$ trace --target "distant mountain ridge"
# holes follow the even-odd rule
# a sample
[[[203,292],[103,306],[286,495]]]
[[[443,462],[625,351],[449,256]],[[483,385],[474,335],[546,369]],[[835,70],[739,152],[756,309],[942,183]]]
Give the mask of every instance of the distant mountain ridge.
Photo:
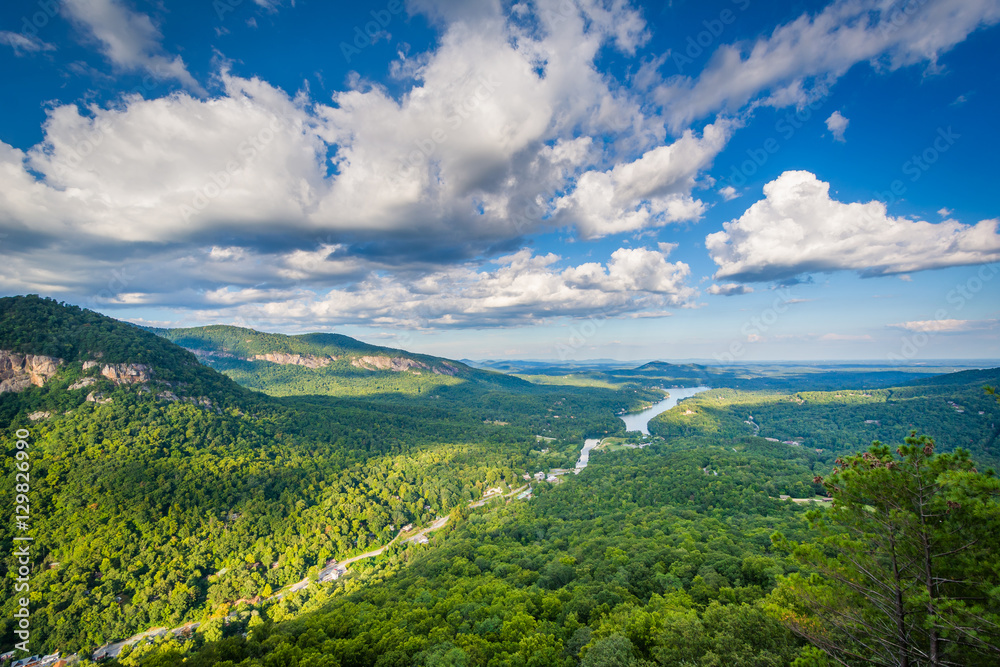
[[[409,352],[405,350],[369,344],[345,335],[332,333],[315,333],[296,335],[269,333],[228,325],[212,325],[203,327],[176,329],[156,329],[151,331],[191,352],[203,363],[230,376],[240,384],[275,395],[317,394],[348,395],[383,393],[419,394],[438,386],[455,384],[465,381],[508,387],[530,386],[524,381],[493,370],[473,368],[460,361]]]

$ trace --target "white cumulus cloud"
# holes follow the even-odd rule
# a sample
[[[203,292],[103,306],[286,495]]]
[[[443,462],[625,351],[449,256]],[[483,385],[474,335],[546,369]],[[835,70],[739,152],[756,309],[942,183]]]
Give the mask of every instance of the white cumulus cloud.
[[[706,236],[706,247],[718,267],[715,277],[743,281],[786,280],[806,273],[852,270],[863,276],[897,274],[953,266],[977,264],[1000,260],[1000,237],[997,219],[985,220],[975,225],[966,225],[950,220],[936,223],[889,216],[883,203],[876,201],[864,203],[843,203],[829,197],[829,185],[807,171],[788,171],[764,186],[765,198],[755,203],[740,218],[723,224],[724,230]]]
[[[754,292],[753,287],[740,283],[727,283],[723,284],[712,284],[707,290],[707,294],[726,296],[731,296],[745,294]]]
[[[181,57],[166,54],[161,43],[162,35],[148,15],[133,11],[118,0],[63,0],[62,9],[72,21],[99,43],[102,53],[116,66],[125,70],[146,71],[158,79],[175,79],[190,89],[203,94],[204,90],[189,72]]]
[[[850,121],[838,111],[833,112],[825,121],[826,127],[833,135],[835,140],[841,142],[845,141],[844,135]]]
[[[367,324],[393,327],[436,328],[524,325],[561,317],[620,316],[663,316],[669,314],[664,308],[688,306],[698,292],[687,284],[691,268],[683,262],[668,262],[666,252],[640,248],[621,248],[613,252],[607,263],[591,262],[559,269],[560,257],[553,254],[535,255],[528,248],[492,261],[493,268],[484,270],[470,265],[451,267],[412,279],[373,273],[350,287],[325,292],[274,290],[269,292],[254,288],[215,291],[205,296],[205,307],[221,306],[201,313],[205,317],[272,326],[294,325],[327,326],[342,324]]]
[[[705,210],[705,205],[690,195],[699,173],[706,168],[725,145],[732,130],[733,122],[718,121],[705,127],[700,138],[688,129],[676,142],[650,150],[633,162],[618,164],[608,171],[586,171],[578,178],[574,191],[556,202],[557,218],[575,224],[585,238],[593,238],[626,231],[632,231],[676,221],[698,219]]]

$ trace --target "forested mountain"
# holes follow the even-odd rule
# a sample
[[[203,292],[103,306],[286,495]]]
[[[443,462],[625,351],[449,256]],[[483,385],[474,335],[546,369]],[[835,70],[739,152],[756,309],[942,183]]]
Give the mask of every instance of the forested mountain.
[[[909,383],[923,379],[933,382],[935,378],[968,368],[955,365],[894,367],[876,364],[840,363],[754,363],[723,365],[654,361],[635,366],[622,362],[566,362],[559,364],[515,362],[488,362],[487,367],[500,369],[539,383],[569,383],[596,386],[616,386],[625,383],[641,383],[666,387],[700,385],[741,389],[749,391],[819,391],[849,387],[855,389],[881,388]]]
[[[370,345],[344,335],[323,333],[289,335],[265,333],[238,327],[217,325],[205,327],[181,329],[152,329],[158,334],[193,352],[206,364],[226,374],[241,384],[275,396],[310,394],[353,396],[384,394],[421,395],[442,387],[471,382],[500,387],[526,388],[526,382],[499,372],[472,368],[461,362],[407,352],[399,349]]]
[[[875,440],[893,442],[912,430],[933,436],[944,451],[952,451],[958,447],[967,448],[980,462],[1000,466],[1000,411],[995,400],[983,391],[985,385],[1000,386],[1000,368],[955,373],[915,380],[907,385],[881,389],[862,389],[848,388],[832,391],[750,391],[727,388],[713,389],[683,402],[684,409],[663,413],[649,423],[650,432],[665,437],[689,436],[736,437],[748,434],[790,442],[809,449],[822,449],[821,456],[830,463],[841,453],[862,450]]]
[[[425,524],[482,495],[486,488],[519,484],[525,471],[572,463],[576,443],[590,428],[621,429],[613,411],[634,407],[656,394],[540,388],[516,380],[508,385],[472,382],[478,393],[455,392],[440,398],[371,397],[365,400],[276,399],[247,390],[198,361],[195,355],[152,333],[85,310],[34,296],[0,299],[0,344],[9,391],[0,392],[0,416],[5,433],[29,430],[33,588],[32,642],[40,650],[86,651],[152,626],[169,626],[223,611],[238,600],[267,596],[317,570],[330,558],[340,559],[388,542],[405,523]],[[0,641],[13,645],[13,579],[4,578]],[[0,501],[13,508],[15,496],[14,457],[6,457]],[[4,521],[0,540],[10,547],[14,526]],[[538,434],[553,438],[545,449],[538,444]]]
[[[387,553],[367,572],[369,579],[340,581],[296,619],[283,622],[280,608],[236,619],[202,647],[172,639],[141,647],[121,660],[124,666],[159,667],[183,663],[192,667],[449,665],[613,666],[634,667],[689,665],[702,667],[924,665],[929,645],[937,646],[940,665],[992,666],[1000,648],[1000,593],[994,588],[1000,574],[989,538],[1000,526],[1000,482],[975,470],[968,459],[934,455],[932,442],[919,439],[900,449],[907,459],[894,459],[884,448],[853,457],[847,466],[858,466],[821,484],[812,452],[744,436],[719,444],[711,438],[684,438],[638,450],[600,454],[579,477],[552,488],[541,487],[531,503],[496,503],[481,510],[466,511],[425,550]],[[935,555],[925,561],[929,572],[950,577],[947,585],[934,585],[936,613],[927,614],[928,597],[922,595],[923,572],[905,564],[893,580],[893,556],[911,558],[923,534],[938,548],[947,544],[968,550],[964,557]],[[830,490],[835,510],[850,511],[873,524],[859,538],[842,525],[823,525],[824,517],[840,518],[829,510],[806,510],[810,504],[780,499],[780,494],[808,494]],[[912,508],[907,486],[918,477],[927,484],[923,509],[935,512],[939,527],[923,533],[906,517]],[[898,591],[901,644],[894,631],[892,606],[878,604]],[[840,548],[864,559],[857,569],[836,559]],[[820,562],[843,582],[816,576],[811,564]],[[846,496],[866,483],[872,495]],[[903,462],[927,466],[915,476]],[[897,523],[892,531],[882,528],[890,515]],[[891,539],[898,552],[877,545]]]
[[[812,474],[808,457],[781,460],[740,442],[723,448],[698,439],[599,456],[579,476],[550,489],[542,487],[531,503],[499,503],[471,513],[422,551],[384,556],[377,565],[382,583],[358,587],[343,583],[322,606],[286,623],[255,625],[245,639],[237,622],[225,631],[228,638],[202,647],[185,665],[455,665],[788,665],[805,646],[766,612],[766,598],[781,574],[798,569],[772,547],[770,537],[776,529],[793,538],[807,535],[803,507],[776,499],[776,492],[786,493]],[[179,642],[169,642],[125,659],[124,664],[150,667],[179,664],[183,648]]]
[[[1000,383],[1000,370],[963,372],[883,389],[841,388],[831,392],[720,387],[685,400],[650,423],[651,439],[625,433],[617,414],[662,398],[656,387],[677,370],[661,364],[615,375],[565,377],[556,384],[534,384],[461,364],[334,336],[281,336],[228,327],[152,332],[46,298],[0,298],[0,424],[5,434],[28,431],[23,457],[5,457],[0,502],[11,508],[21,492],[30,500],[32,650],[92,653],[96,648],[148,629],[203,623],[191,638],[163,630],[156,640],[126,647],[111,666],[326,667],[412,665],[656,665],[829,667],[835,654],[845,665],[873,664],[876,631],[887,618],[871,591],[858,589],[859,574],[838,565],[837,548],[864,554],[869,572],[891,571],[892,561],[876,539],[849,540],[853,524],[883,511],[910,557],[929,539],[965,555],[906,566],[895,584],[912,638],[912,667],[932,644],[953,664],[989,665],[1000,652],[1000,567],[989,536],[1000,530],[1000,481],[978,464],[996,464],[998,404],[982,385]],[[609,436],[633,449],[593,451],[589,467],[550,482],[523,476],[573,466],[584,438]],[[0,647],[14,644],[14,578],[6,576],[0,613]],[[324,565],[370,552],[337,581],[314,583]],[[427,545],[401,539],[405,525],[438,526]],[[5,521],[0,540],[8,554],[21,527]],[[281,397],[242,386],[205,364],[224,367],[234,379]],[[27,460],[30,491],[14,477]],[[904,440],[913,428],[938,440]],[[852,457],[878,437],[888,445]],[[937,454],[965,446],[974,456]],[[830,493],[836,511],[817,510]],[[925,569],[948,583],[919,579]]]

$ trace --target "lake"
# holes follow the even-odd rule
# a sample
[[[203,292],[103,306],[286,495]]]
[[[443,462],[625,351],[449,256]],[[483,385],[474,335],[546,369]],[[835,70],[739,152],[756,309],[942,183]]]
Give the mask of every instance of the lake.
[[[685,388],[671,388],[667,398],[640,412],[620,416],[626,424],[626,430],[638,430],[648,435],[647,425],[651,418],[675,406],[679,400],[689,397],[712,388],[704,386]],[[584,446],[575,467],[578,471],[588,465],[590,452],[599,445],[601,439],[594,438],[585,440]]]
[[[650,419],[663,412],[675,406],[679,400],[689,397],[712,388],[705,386],[678,388],[667,389],[669,397],[640,412],[622,415],[620,417],[625,423],[627,431],[639,431],[644,434],[648,434],[647,426]]]

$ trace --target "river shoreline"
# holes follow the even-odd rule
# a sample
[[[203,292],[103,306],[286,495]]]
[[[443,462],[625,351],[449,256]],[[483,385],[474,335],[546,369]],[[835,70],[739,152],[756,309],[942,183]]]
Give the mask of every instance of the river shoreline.
[[[692,387],[674,388],[667,390],[669,395],[663,400],[641,411],[618,416],[625,423],[626,431],[639,431],[644,434],[648,435],[648,422],[654,417],[672,408],[681,400],[711,389],[711,387],[703,386]]]

